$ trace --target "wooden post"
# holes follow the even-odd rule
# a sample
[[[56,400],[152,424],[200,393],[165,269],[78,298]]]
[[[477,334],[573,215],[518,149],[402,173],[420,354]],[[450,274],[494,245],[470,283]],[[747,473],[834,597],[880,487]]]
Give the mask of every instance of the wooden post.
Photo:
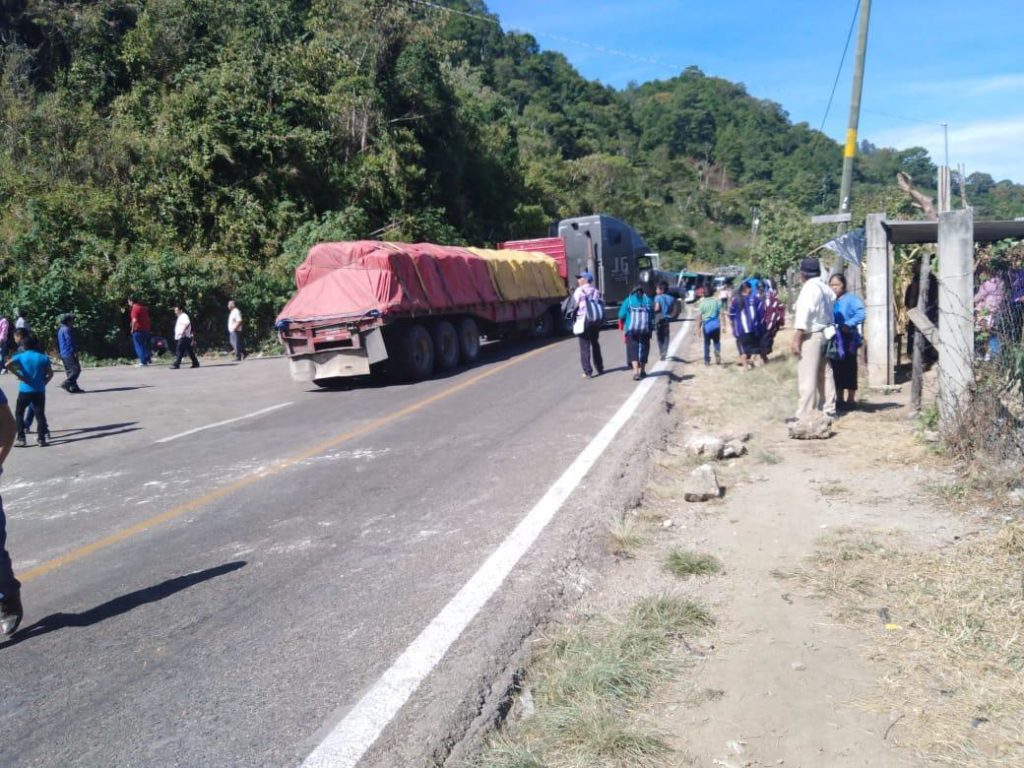
[[[914,339],[914,348],[912,358],[912,384],[911,395],[913,410],[920,411],[922,404],[924,364],[924,355],[925,335],[922,330],[923,324],[915,322]],[[929,285],[931,277],[931,256],[926,250],[922,255],[920,264],[918,297],[916,307],[927,317],[929,307],[928,303]]]
[[[883,388],[894,384],[893,317],[893,272],[891,252],[886,231],[883,225],[885,214],[876,213],[866,216],[866,249],[865,258],[867,270],[865,303],[866,311],[865,331],[868,360],[868,387]]]

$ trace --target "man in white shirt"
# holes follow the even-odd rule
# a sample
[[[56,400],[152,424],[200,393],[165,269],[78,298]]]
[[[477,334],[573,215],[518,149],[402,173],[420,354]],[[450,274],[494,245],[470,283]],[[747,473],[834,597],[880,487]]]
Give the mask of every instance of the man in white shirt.
[[[820,262],[813,258],[804,258],[799,267],[804,281],[796,305],[794,326],[796,330],[793,338],[791,352],[799,358],[798,371],[798,389],[799,397],[796,415],[797,420],[810,416],[819,406],[828,417],[834,417],[836,410],[836,392],[833,378],[824,353],[825,341],[835,334],[834,319],[834,308],[835,294],[821,276]]]
[[[228,328],[230,343],[234,353],[236,361],[240,361],[245,357],[243,331],[242,328],[243,322],[242,315],[234,300],[229,300],[227,305],[229,310],[228,324]]]
[[[174,369],[179,369],[183,358],[187,353],[192,362],[191,368],[198,368],[200,364],[195,354],[193,346],[193,332],[190,319],[181,305],[175,305],[174,310],[176,317],[174,336],[176,344],[176,360],[170,367]]]

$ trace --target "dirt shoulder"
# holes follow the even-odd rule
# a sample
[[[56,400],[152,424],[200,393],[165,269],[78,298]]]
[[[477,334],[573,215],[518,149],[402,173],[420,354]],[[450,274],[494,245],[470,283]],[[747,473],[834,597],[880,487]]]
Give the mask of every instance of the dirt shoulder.
[[[1006,517],[951,507],[940,492],[956,482],[949,464],[923,442],[906,404],[908,393],[863,392],[859,409],[840,418],[829,441],[789,440],[784,421],[796,405],[795,363],[779,354],[767,367],[747,372],[735,366],[735,351],[725,344],[723,367],[700,365],[699,339],[691,339],[684,352],[683,380],[669,388],[666,418],[675,421],[669,439],[656,450],[643,503],[609,521],[608,547],[620,557],[567,619],[535,642],[538,662],[525,673],[522,695],[481,766],[830,766],[1020,765],[1023,758],[1024,689],[1020,683],[1023,531]],[[654,596],[699,608],[709,620],[678,627],[671,654],[659,650],[662,676],[589,718],[591,724],[617,716],[617,725],[566,734],[564,710],[578,705],[561,695],[578,683],[566,682],[566,651],[628,628],[638,607]],[[686,443],[695,431],[720,434],[750,432],[744,457],[713,462],[725,495],[706,503],[683,501],[687,475],[707,460],[688,453]],[[612,650],[573,654],[570,680],[587,679],[590,705],[616,697],[629,670],[606,675],[583,669],[582,657],[598,655],[606,669]],[[782,335],[775,349],[787,349],[788,335]]]

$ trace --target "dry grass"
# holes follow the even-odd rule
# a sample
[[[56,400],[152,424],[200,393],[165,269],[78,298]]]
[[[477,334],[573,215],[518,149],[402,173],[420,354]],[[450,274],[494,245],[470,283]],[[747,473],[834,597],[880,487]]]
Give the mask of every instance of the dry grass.
[[[842,530],[825,539],[809,567],[798,575],[820,595],[833,601],[838,616],[871,631],[878,646],[872,655],[889,667],[878,694],[864,703],[878,711],[903,716],[891,737],[948,766],[1024,766],[1024,523],[1016,522],[995,533],[982,534],[941,551],[915,552],[898,533]]]
[[[644,543],[645,539],[639,522],[630,515],[623,514],[615,517],[610,523],[608,528],[607,537],[609,552],[618,557],[633,557]]]
[[[670,750],[660,735],[637,714],[636,707],[649,699],[656,687],[669,679],[679,666],[678,648],[686,635],[700,632],[714,622],[705,608],[677,596],[663,596],[639,600],[622,618],[595,617],[570,625],[544,642],[527,678],[537,709],[532,715],[509,725],[491,739],[476,764],[480,768],[654,768]]]

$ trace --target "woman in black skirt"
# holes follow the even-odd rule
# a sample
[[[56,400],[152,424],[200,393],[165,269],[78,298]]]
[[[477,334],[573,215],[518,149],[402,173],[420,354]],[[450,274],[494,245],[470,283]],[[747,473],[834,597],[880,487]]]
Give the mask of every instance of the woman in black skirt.
[[[865,308],[862,299],[855,294],[847,292],[846,276],[837,273],[830,278],[829,285],[837,297],[834,306],[834,315],[841,357],[831,361],[837,397],[837,409],[849,410],[855,407],[856,393],[858,386],[858,369],[857,352],[863,342],[859,329],[865,318]]]

